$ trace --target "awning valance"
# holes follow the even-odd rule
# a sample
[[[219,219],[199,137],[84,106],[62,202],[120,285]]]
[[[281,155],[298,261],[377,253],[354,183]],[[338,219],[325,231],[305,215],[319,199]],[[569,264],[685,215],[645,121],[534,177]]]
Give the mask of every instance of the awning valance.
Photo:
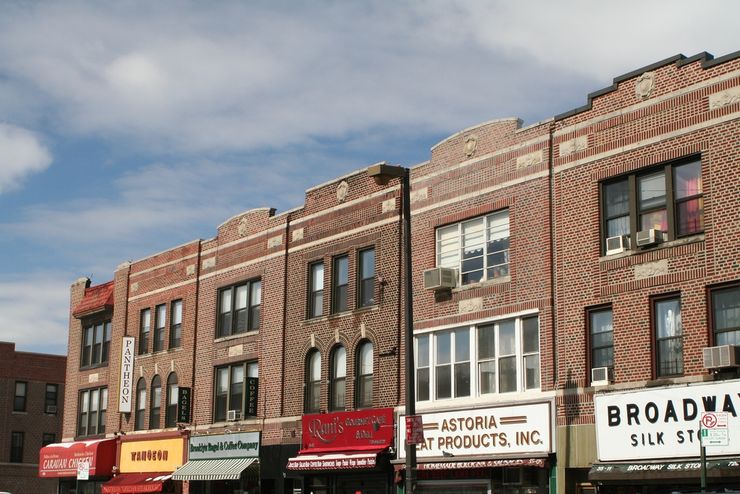
[[[377,467],[377,460],[378,454],[382,451],[377,450],[373,452],[349,453],[318,454],[314,455],[310,454],[301,454],[288,460],[287,470],[309,471],[332,470],[348,470],[371,469]]]
[[[39,454],[39,477],[45,478],[60,477],[76,477],[79,463],[88,463],[90,476],[111,476],[116,457],[116,439],[94,439],[94,440],[57,443],[50,444],[41,448]]]
[[[594,463],[589,472],[589,480],[606,482],[658,480],[679,479],[694,479],[699,478],[702,463],[698,460],[683,460],[674,461],[617,463]],[[740,473],[740,462],[735,458],[708,458],[706,462],[707,474],[709,478],[737,477]]]
[[[159,492],[163,492],[163,484],[172,478],[172,473],[128,473],[121,474],[102,485],[102,494],[137,494]]]
[[[232,458],[228,459],[190,460],[172,474],[173,480],[237,480],[245,470],[248,470],[248,475],[255,477],[259,476],[259,463],[257,458]]]

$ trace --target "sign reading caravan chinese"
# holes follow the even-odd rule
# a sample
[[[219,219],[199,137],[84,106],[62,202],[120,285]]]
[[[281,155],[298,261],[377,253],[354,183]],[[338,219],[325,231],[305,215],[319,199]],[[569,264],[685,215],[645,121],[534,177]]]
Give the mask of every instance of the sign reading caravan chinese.
[[[700,446],[702,425],[701,417],[726,416],[727,444],[713,446],[707,449],[707,455],[737,456],[740,452],[740,381],[734,380],[717,383],[668,387],[635,392],[598,394],[594,397],[598,456],[601,461],[635,460],[664,458],[697,457]]]
[[[417,445],[417,457],[428,457],[536,453],[550,453],[554,451],[552,415],[550,402],[529,404],[422,414],[424,436],[423,441]],[[406,436],[406,427],[405,420],[399,420],[399,444],[403,444],[403,440]],[[405,448],[399,448],[399,457],[405,457]]]
[[[302,451],[316,450],[321,451],[349,451],[371,447],[381,449],[391,446],[393,441],[394,419],[393,408],[382,408],[355,411],[318,414],[307,414],[302,417]]]
[[[134,359],[134,353],[135,337],[122,337],[122,344],[121,360],[120,375],[119,398],[119,413],[131,413],[132,409],[133,383]]]

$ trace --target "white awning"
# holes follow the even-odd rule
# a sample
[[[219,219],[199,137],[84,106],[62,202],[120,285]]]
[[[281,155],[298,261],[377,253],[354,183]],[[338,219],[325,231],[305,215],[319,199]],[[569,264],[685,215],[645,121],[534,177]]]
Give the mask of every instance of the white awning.
[[[258,458],[234,458],[230,459],[190,460],[172,474],[173,480],[238,480],[244,470],[249,469],[251,474],[258,477],[259,469]]]

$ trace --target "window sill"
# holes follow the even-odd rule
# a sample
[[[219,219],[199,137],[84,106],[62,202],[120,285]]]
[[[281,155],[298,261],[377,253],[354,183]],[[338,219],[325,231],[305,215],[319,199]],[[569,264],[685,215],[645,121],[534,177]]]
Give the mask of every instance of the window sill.
[[[600,263],[601,262],[611,261],[636,256],[647,253],[675,247],[685,245],[704,242],[706,236],[703,233],[659,243],[653,246],[641,248],[637,247],[623,252],[609,255],[604,255],[599,258]]]
[[[80,372],[88,371],[97,369],[102,368],[108,367],[108,362],[105,362],[105,363],[90,365],[82,367],[79,368]]]
[[[370,312],[378,310],[379,306],[378,304],[370,306],[364,307],[360,307],[353,310],[349,310],[315,317],[307,318],[303,320],[303,324],[312,324],[329,321],[330,320],[343,318],[351,316],[358,313]]]
[[[214,339],[214,343],[224,342],[225,341],[229,341],[242,338],[247,337],[259,335],[259,330],[252,330],[254,331],[249,331],[232,335],[217,337]]]
[[[28,411],[26,410],[13,410],[12,413],[12,415],[28,415]]]
[[[452,291],[453,293],[457,293],[472,289],[498,285],[502,285],[511,282],[511,275],[501,277],[491,280],[487,280],[480,282],[468,284],[453,288]]]
[[[597,386],[590,386],[587,388],[594,392],[611,391],[664,387],[673,385],[690,384],[712,381],[711,375],[703,375],[669,377],[638,381],[620,382]]]

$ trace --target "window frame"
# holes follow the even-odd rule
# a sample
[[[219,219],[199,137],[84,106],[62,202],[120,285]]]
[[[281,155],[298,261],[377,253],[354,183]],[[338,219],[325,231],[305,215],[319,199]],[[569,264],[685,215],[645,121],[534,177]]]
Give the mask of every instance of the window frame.
[[[106,425],[108,394],[108,389],[106,385],[102,387],[88,388],[80,390],[78,396],[77,422],[76,437],[92,437],[105,435]],[[93,411],[93,395],[97,396],[96,409]],[[95,414],[94,432],[93,427],[92,413]],[[82,404],[87,403],[87,408]],[[83,431],[83,421],[84,423],[84,434]]]
[[[29,386],[27,381],[15,380],[14,391],[13,412],[27,412],[27,407]],[[23,388],[23,392],[19,394],[19,384]]]
[[[251,278],[251,279],[221,287],[217,291],[216,338],[220,338],[258,331],[260,327],[261,321],[260,306],[261,308],[261,278]],[[237,294],[242,287],[246,292],[246,302],[244,307],[237,308]],[[239,318],[238,316],[241,311],[245,311],[245,318],[244,329],[239,330]],[[229,292],[229,301],[230,307],[228,311],[224,311],[224,294]],[[254,303],[255,293],[255,286],[258,291],[258,301]]]
[[[349,255],[345,253],[332,257],[331,290],[331,313],[334,314],[345,312],[350,310],[349,303],[350,299],[349,294],[349,277],[350,270]],[[343,274],[339,264],[343,262],[347,264]],[[346,279],[339,279],[342,274],[346,275]]]
[[[48,410],[50,406],[58,407],[59,383],[46,383],[45,388],[44,413],[50,413],[46,410]],[[50,387],[52,387],[54,391],[50,391]],[[53,414],[56,415],[56,413]]]
[[[9,463],[23,463],[24,447],[25,439],[25,435],[23,431],[12,431],[11,434],[10,448]]]
[[[436,329],[415,335],[414,342],[415,361],[416,399],[418,403],[449,403],[456,400],[480,402],[505,395],[541,392],[542,363],[540,358],[542,353],[542,331],[540,313],[527,313],[468,324]],[[458,335],[450,336],[450,362],[440,362],[438,352],[439,336],[451,333],[467,332],[468,360],[455,357]],[[514,359],[514,380],[517,387],[511,391],[501,391],[502,366],[512,358]],[[450,365],[450,397],[438,397],[438,367]],[[525,321],[536,319],[537,337],[537,351],[525,352]],[[469,394],[457,394],[455,364],[467,367]],[[536,356],[537,372],[536,386],[529,387],[527,368],[527,358]],[[502,345],[502,331],[506,331],[509,339],[509,324],[513,324],[513,352],[504,352],[506,345]],[[480,340],[482,331],[486,331],[493,352],[493,358],[482,352],[484,348]],[[481,387],[485,380],[482,376],[485,370],[491,385],[485,390]],[[492,363],[493,367],[481,367],[482,363]],[[460,376],[465,376],[464,368]],[[494,371],[491,376],[489,368]]]
[[[178,399],[179,381],[176,372],[170,372],[167,379],[166,388],[166,397],[165,420],[164,428],[169,428],[176,427],[177,423],[177,409]]]
[[[183,308],[183,299],[177,299],[170,302],[170,317],[168,349],[178,348],[182,346],[182,330]]]
[[[591,370],[598,367],[607,367],[614,370],[614,312],[611,304],[606,304],[587,308],[585,320],[586,327],[587,355],[587,362],[589,371],[587,377],[588,381],[591,382]],[[594,333],[594,316],[608,312],[611,317],[611,325],[612,329],[609,331],[601,331],[598,333]],[[607,349],[611,347],[611,365],[605,366],[595,364],[594,352],[600,350]],[[605,333],[611,333],[611,345],[602,344],[596,345],[594,339],[595,334],[602,334]]]
[[[321,411],[321,375],[322,359],[321,352],[317,349],[312,349],[307,355],[305,360],[304,379],[304,413],[317,413]],[[316,364],[318,367],[318,375],[314,375],[313,371]],[[314,358],[318,358],[318,362],[314,365]]]
[[[330,368],[329,391],[329,411],[342,411],[346,409],[347,403],[346,395],[347,373],[347,355],[346,346],[339,344],[334,346],[330,353]],[[340,360],[340,353],[344,354]]]
[[[214,395],[212,413],[213,423],[227,421],[228,410],[240,410],[242,420],[246,418],[247,405],[248,378],[259,378],[259,372],[258,362],[253,360],[247,360],[214,367]],[[224,414],[222,418],[219,413],[219,407],[218,396],[222,395],[218,391],[219,371],[224,371],[225,369],[227,378],[224,408]],[[234,391],[233,383],[234,370],[239,368],[242,370],[241,391],[240,389],[239,407],[235,407],[232,401],[235,395],[238,395]]]
[[[376,285],[375,281],[377,264],[376,259],[376,250],[374,245],[357,250],[357,270],[356,281],[357,285],[356,292],[356,307],[359,308],[371,307],[377,305],[376,294]],[[365,276],[364,270],[365,266],[365,256],[369,255],[372,252],[372,272],[369,276]]]
[[[364,339],[357,346],[355,362],[356,362],[355,378],[355,408],[358,409],[372,408],[374,395],[373,389],[375,357],[374,354],[374,345],[370,340]],[[364,352],[362,351],[369,347],[369,363],[370,373],[363,372],[363,368],[368,366],[363,356]]]
[[[667,378],[684,376],[685,371],[684,344],[684,334],[682,324],[682,305],[681,294],[678,292],[674,292],[650,297],[651,344],[652,346],[653,378]],[[673,303],[675,301],[678,305],[679,331],[678,335],[660,337],[659,334],[658,304]],[[661,347],[661,342],[668,342],[671,340],[678,340],[680,362],[679,360],[680,369],[676,372],[670,372],[662,369],[662,365],[663,357]]]
[[[323,260],[320,260],[309,263],[308,268],[308,305],[307,316],[309,319],[324,316],[324,303],[325,281],[325,264]],[[317,268],[320,268],[320,285],[320,289],[316,289],[316,283],[319,279],[319,275],[313,271]]]
[[[708,287],[707,291],[709,318],[710,344],[715,346],[729,344],[740,345],[740,326],[717,329],[717,318],[715,295],[724,292],[730,292],[737,291],[740,300],[740,280]],[[729,341],[720,341],[719,334],[728,334],[733,332],[735,336],[735,342],[730,344]],[[734,310],[734,306],[729,309]]]
[[[163,303],[161,304],[157,304],[154,309],[154,327],[152,337],[152,353],[165,351],[165,337],[167,318],[167,304]]]
[[[152,316],[150,307],[147,307],[140,310],[139,327],[138,355],[145,355],[150,353],[149,346],[149,342],[151,331]],[[147,321],[145,325],[145,315]]]
[[[108,366],[110,345],[112,335],[112,319],[102,319],[104,320],[88,321],[83,325],[81,338],[80,369]],[[101,341],[97,339],[98,333],[97,328],[101,328]],[[89,345],[87,340],[88,332],[90,336]],[[101,350],[96,351],[96,346]],[[95,357],[99,354],[98,358]]]
[[[437,226],[435,230],[435,263],[436,267],[452,268],[456,270],[457,278],[457,285],[461,287],[509,279],[511,272],[511,218],[510,209],[506,207],[478,216],[469,218],[453,223]],[[463,228],[467,225],[475,226],[477,222],[481,222],[479,234],[482,238],[481,255],[465,258],[465,245],[466,235]],[[490,235],[494,232],[495,225],[492,223],[505,215],[506,232],[504,237],[491,239]],[[479,258],[481,263],[480,268],[464,270],[465,264]],[[495,242],[504,242],[504,248],[489,251],[489,247]],[[470,281],[466,281],[467,274],[480,272],[480,278]],[[505,262],[488,264],[497,256],[502,256]],[[444,251],[445,244],[456,251],[455,255],[450,256],[451,251]],[[447,231],[454,232],[454,238],[442,238]],[[442,257],[447,254],[452,261],[447,261]]]
[[[134,423],[134,430],[137,431],[146,429],[146,418],[147,396],[147,385],[145,377],[140,377],[137,382],[135,393],[136,393],[136,397]]]
[[[149,421],[148,428],[149,430],[161,428],[161,422],[162,416],[161,412],[162,402],[162,381],[160,376],[157,374],[152,378],[150,392]]]
[[[636,247],[636,233],[641,230],[641,216],[665,210],[666,222],[666,229],[663,233],[665,241],[670,241],[702,234],[704,230],[704,188],[702,174],[704,167],[700,155],[693,155],[665,162],[606,179],[599,184],[600,196],[600,213],[601,247],[602,256],[606,254],[606,241],[609,236],[608,221],[615,218],[629,216],[629,232],[622,234],[630,237],[630,245]],[[663,203],[646,206],[641,205],[640,190],[641,180],[662,173],[665,192]],[[628,209],[627,214],[607,216],[607,198],[606,189],[610,186],[626,181]],[[678,197],[676,182],[676,169],[696,164],[699,166],[698,185],[699,191],[682,197]],[[697,218],[701,226],[684,233],[679,232],[681,221],[681,205],[693,201],[698,201],[700,213]]]

